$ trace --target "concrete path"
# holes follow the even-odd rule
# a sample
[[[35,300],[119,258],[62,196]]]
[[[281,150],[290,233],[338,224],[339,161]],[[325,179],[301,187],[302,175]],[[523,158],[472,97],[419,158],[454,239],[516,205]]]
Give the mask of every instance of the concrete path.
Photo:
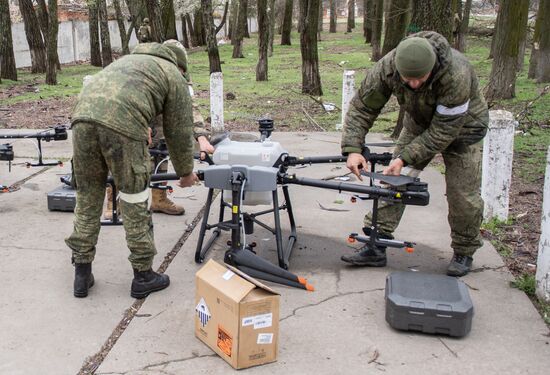
[[[346,241],[348,233],[360,230],[363,215],[371,204],[364,202],[350,203],[348,195],[326,190],[297,186],[289,187],[298,227],[298,239],[289,270],[305,277],[317,288],[314,293],[273,285],[281,295],[279,360],[272,364],[241,371],[256,374],[358,374],[366,373],[503,374],[547,374],[550,367],[549,331],[528,298],[521,292],[508,286],[512,277],[489,242],[475,255],[474,271],[463,279],[469,287],[475,310],[471,334],[461,339],[395,331],[385,321],[384,284],[388,272],[403,270],[443,273],[451,255],[443,175],[430,168],[421,177],[430,184],[431,202],[428,207],[408,207],[396,238],[418,242],[414,254],[390,249],[388,267],[380,269],[356,269],[345,266],[339,259],[342,254],[354,250]],[[0,273],[3,277],[0,300],[0,374],[76,374],[83,368],[98,374],[216,374],[230,373],[233,369],[194,336],[194,274],[200,268],[193,259],[207,189],[200,186],[189,189],[175,188],[173,198],[187,208],[183,217],[154,214],[155,235],[158,251],[154,267],[166,266],[172,283],[168,289],[142,300],[132,299],[129,294],[132,273],[122,227],[102,227],[93,267],[96,283],[85,300],[72,297],[73,268],[70,262],[70,252],[62,240],[71,233],[73,214],[47,211],[46,193],[60,185],[59,178],[69,167],[55,167],[42,171],[16,165],[8,175],[6,162],[0,165],[0,184],[8,185],[33,175],[16,192],[0,194]],[[275,133],[273,137],[296,156],[331,155],[339,153],[339,133]],[[321,178],[345,174],[347,170],[343,164],[309,166],[292,170],[299,176]],[[260,255],[273,261],[276,257],[274,237],[257,226],[253,237]],[[44,151],[46,158],[70,157],[70,142],[51,142]],[[27,141],[14,144],[16,156],[33,156],[35,147]],[[216,242],[209,256],[222,261],[228,234]],[[287,229],[287,215],[283,212],[282,221]],[[333,203],[343,197],[345,204]],[[329,211],[325,208],[337,208],[343,211]],[[381,140],[377,135],[368,141]]]

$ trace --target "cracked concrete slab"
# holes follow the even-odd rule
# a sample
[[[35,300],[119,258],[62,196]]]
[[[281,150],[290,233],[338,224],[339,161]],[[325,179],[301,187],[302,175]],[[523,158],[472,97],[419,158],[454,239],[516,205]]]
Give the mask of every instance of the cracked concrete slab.
[[[550,365],[548,329],[527,297],[508,285],[512,277],[489,242],[476,254],[473,272],[464,278],[475,306],[472,333],[461,339],[395,331],[385,322],[384,280],[389,272],[400,270],[443,273],[451,254],[443,176],[432,168],[422,175],[429,184],[432,199],[429,207],[408,207],[395,237],[417,243],[414,254],[390,248],[387,268],[359,269],[346,266],[338,258],[359,246],[346,243],[347,234],[361,230],[362,217],[371,204],[363,200],[351,205],[348,195],[326,190],[296,186],[289,187],[298,227],[298,238],[290,266],[291,271],[305,277],[317,288],[314,293],[273,285],[281,294],[279,358],[277,362],[243,371],[256,374],[341,374],[379,372],[389,373],[486,374],[517,373],[546,374]],[[13,290],[11,296],[0,299],[0,330],[3,334],[0,344],[0,373],[75,374],[88,357],[97,353],[116,328],[124,313],[134,302],[128,292],[131,276],[122,228],[103,228],[94,269],[98,282],[86,300],[72,298],[72,268],[68,262],[69,253],[62,240],[71,230],[72,214],[50,213],[45,209],[45,192],[57,184],[54,172],[49,171],[30,180],[31,187],[0,197],[0,206],[9,208],[8,215],[13,218],[9,225],[3,219],[0,251],[4,260],[0,265],[7,290]],[[166,270],[173,282],[169,288],[146,299],[97,370],[96,374],[220,374],[232,371],[231,367],[194,337],[194,274],[199,268],[193,259],[198,233],[196,227]],[[189,212],[181,218],[154,215],[156,240],[159,248],[157,265],[183,234],[204,203],[206,189],[196,186],[191,194],[186,190],[175,191]],[[339,133],[274,133],[273,139],[280,140],[293,156],[338,155]],[[341,165],[316,165],[292,169],[298,176],[321,178],[348,173],[345,166]],[[255,234],[247,238],[258,243],[258,254],[272,261],[276,260],[275,242],[271,234],[256,226]],[[208,256],[221,261],[229,234],[224,232]],[[287,215],[283,213],[281,218],[286,234],[288,230]],[[342,211],[326,211],[322,207],[340,207]],[[380,140],[378,135],[368,141]]]

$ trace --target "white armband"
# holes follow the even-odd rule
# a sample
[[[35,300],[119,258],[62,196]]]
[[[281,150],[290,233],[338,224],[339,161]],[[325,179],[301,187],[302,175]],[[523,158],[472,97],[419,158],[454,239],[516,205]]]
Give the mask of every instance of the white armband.
[[[455,107],[451,107],[451,108],[441,105],[437,105],[436,110],[436,112],[442,115],[447,116],[452,116],[459,115],[463,114],[467,112],[469,107],[469,103],[470,99],[463,104]]]

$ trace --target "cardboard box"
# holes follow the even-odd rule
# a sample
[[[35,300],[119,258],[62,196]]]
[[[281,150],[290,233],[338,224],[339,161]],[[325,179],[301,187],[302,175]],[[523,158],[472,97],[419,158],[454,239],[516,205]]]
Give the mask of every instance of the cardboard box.
[[[279,302],[280,295],[268,287],[231,266],[220,264],[210,259],[196,274],[195,321],[195,335],[237,370],[276,361],[278,352]]]

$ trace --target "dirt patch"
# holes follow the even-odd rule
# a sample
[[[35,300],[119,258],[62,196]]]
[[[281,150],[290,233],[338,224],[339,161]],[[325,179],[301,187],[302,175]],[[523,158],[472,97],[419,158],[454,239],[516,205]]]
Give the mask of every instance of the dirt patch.
[[[68,98],[56,98],[44,100],[21,102],[0,108],[0,128],[15,129],[25,128],[40,129],[51,127],[57,125],[69,124],[71,112],[77,97],[70,97]]]

